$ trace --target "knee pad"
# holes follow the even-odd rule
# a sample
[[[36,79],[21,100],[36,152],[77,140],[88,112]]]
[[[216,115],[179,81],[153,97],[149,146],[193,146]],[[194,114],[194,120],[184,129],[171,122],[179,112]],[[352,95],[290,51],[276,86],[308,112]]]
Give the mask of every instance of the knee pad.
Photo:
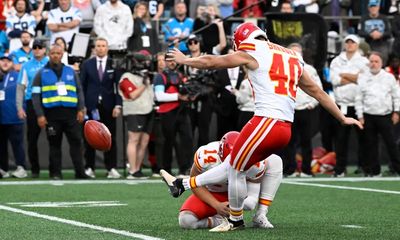
[[[267,159],[267,168],[266,173],[282,173],[283,169],[282,158],[279,156],[275,154],[271,154]]]
[[[192,213],[188,211],[183,211],[179,213],[179,226],[184,229],[195,229],[197,228],[196,223],[199,221],[197,217]]]

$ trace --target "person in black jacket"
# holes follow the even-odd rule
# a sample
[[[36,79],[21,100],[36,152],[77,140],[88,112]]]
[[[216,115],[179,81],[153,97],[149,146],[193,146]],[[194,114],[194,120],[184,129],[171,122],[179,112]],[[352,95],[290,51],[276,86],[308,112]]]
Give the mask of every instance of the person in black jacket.
[[[156,54],[159,50],[158,37],[156,29],[152,24],[151,19],[149,14],[148,3],[146,2],[138,2],[134,8],[133,19],[134,17],[133,24],[133,32],[132,36],[128,40],[128,50],[132,51],[147,50],[152,54]]]
[[[241,129],[236,129],[239,113],[238,104],[237,104],[235,95],[232,93],[232,89],[239,89],[241,83],[245,76],[245,72],[243,67],[238,67],[232,68],[218,70],[216,74],[216,86],[217,102],[216,106],[217,120],[217,138],[220,139],[226,132],[231,131],[236,131]],[[228,52],[234,52],[231,48]]]
[[[49,56],[50,60],[36,75],[32,85],[32,101],[37,117],[39,127],[46,130],[49,146],[49,172],[50,178],[57,179],[62,179],[61,168],[62,153],[61,149],[63,133],[65,133],[70,145],[70,155],[74,165],[76,178],[87,178],[84,172],[81,149],[82,149],[82,136],[81,125],[84,119],[85,113],[85,104],[81,84],[79,78],[72,68],[61,63],[61,59],[63,54],[63,49],[58,45],[53,45],[50,50]]]
[[[106,168],[108,172],[107,177],[110,178],[121,178],[120,174],[116,171],[117,163],[116,132],[116,118],[120,115],[122,104],[122,100],[119,94],[117,94],[117,88],[120,77],[120,73],[112,67],[112,62],[108,55],[108,44],[106,39],[102,38],[98,38],[95,42],[95,50],[96,56],[85,61],[81,67],[81,80],[86,103],[87,112],[89,119],[98,120],[105,124],[111,132],[112,140],[111,150],[104,153],[104,157]],[[94,178],[95,160],[95,150],[85,142],[86,174]]]

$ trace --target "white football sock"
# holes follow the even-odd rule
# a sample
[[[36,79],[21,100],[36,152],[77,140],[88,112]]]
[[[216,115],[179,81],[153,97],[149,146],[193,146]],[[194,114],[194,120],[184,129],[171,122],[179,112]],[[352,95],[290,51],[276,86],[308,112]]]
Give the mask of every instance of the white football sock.
[[[232,167],[230,167],[229,170],[229,182],[228,187],[230,214],[230,219],[234,221],[238,221],[243,219],[243,213],[244,201],[247,195],[246,174],[246,172],[242,172],[238,171]]]
[[[195,177],[188,178],[183,180],[182,182],[185,189],[186,190],[194,188],[211,184],[215,184],[223,182],[227,180],[227,176],[228,168],[230,168],[229,160],[229,156],[228,156],[223,163]]]

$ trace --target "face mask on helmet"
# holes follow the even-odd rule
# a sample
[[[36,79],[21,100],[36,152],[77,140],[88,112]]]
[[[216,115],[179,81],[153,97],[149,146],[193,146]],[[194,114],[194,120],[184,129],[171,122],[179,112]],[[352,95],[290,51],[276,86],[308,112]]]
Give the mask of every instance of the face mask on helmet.
[[[233,39],[233,45],[235,52],[239,47],[239,46],[244,40],[249,39],[254,39],[257,37],[262,36],[266,38],[264,39],[268,39],[266,33],[253,23],[247,22],[248,23],[243,23],[238,26],[237,27],[234,32]]]
[[[225,159],[231,152],[233,148],[233,146],[237,139],[239,135],[239,132],[235,131],[231,131],[227,133],[221,138],[221,139],[219,143],[219,149],[218,154],[220,158],[221,161],[223,162]]]

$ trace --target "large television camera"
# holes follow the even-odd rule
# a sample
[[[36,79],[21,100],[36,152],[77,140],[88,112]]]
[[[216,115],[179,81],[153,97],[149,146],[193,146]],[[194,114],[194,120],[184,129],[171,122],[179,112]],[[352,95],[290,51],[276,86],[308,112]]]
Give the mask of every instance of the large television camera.
[[[141,76],[145,78],[150,77],[150,80],[155,73],[153,69],[156,69],[156,61],[150,53],[141,51],[137,52],[119,51],[110,51],[110,55],[112,59],[113,67],[115,69],[117,69],[122,72],[129,72],[133,74]]]
[[[183,82],[180,86],[179,89],[179,93],[184,95],[188,95],[190,99],[197,100],[201,100],[201,98],[206,98],[209,94],[213,92],[215,85],[215,71],[211,70],[199,70],[195,73],[190,75],[187,81]]]

